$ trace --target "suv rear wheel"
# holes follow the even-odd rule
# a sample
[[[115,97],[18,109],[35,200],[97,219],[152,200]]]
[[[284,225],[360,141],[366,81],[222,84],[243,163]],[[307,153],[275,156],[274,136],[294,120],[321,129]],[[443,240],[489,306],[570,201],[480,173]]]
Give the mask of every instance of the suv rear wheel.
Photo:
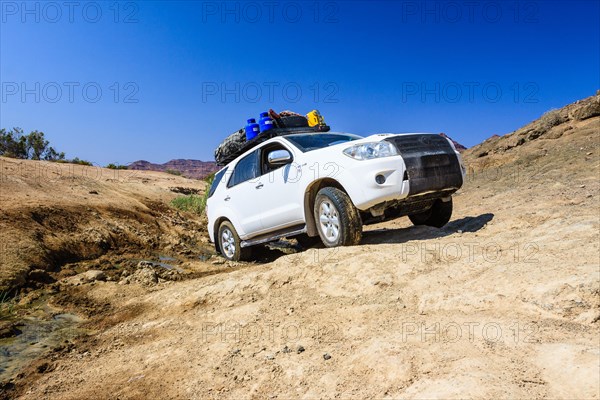
[[[229,221],[225,221],[220,224],[218,235],[218,241],[221,254],[227,259],[233,261],[247,260],[250,256],[251,251],[249,247],[243,248],[241,246],[241,241],[233,225]]]
[[[314,216],[319,236],[326,247],[349,246],[358,244],[362,237],[362,222],[359,214],[357,210],[346,193],[334,187],[326,187],[319,190],[315,199],[314,210]]]
[[[440,199],[436,200],[430,209],[420,213],[409,215],[409,218],[414,225],[424,225],[441,228],[448,223],[452,215],[453,207],[452,199],[450,197],[450,200],[445,202]]]

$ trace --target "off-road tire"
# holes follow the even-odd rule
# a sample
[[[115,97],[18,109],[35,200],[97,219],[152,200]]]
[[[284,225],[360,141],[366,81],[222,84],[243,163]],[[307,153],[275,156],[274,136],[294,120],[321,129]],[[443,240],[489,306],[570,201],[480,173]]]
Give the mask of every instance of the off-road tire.
[[[354,206],[348,195],[341,190],[333,187],[327,187],[320,189],[316,196],[313,211],[318,233],[323,243],[326,247],[349,246],[356,245],[361,242],[362,234],[362,223],[359,212]],[[328,237],[329,230],[323,231],[324,228],[321,222],[321,217],[322,211],[321,207],[325,202],[334,208],[337,215],[338,225],[337,236],[332,236]]]
[[[441,228],[447,224],[451,218],[453,209],[453,204],[452,199],[446,202],[442,201],[441,199],[437,199],[430,209],[420,213],[409,215],[409,218],[414,225],[423,225]]]
[[[241,248],[241,241],[233,225],[228,221],[223,221],[219,227],[217,239],[218,241],[219,249],[223,257],[231,261],[242,261],[249,260],[251,255],[251,250],[249,247]],[[234,247],[232,251],[224,242],[224,234],[226,230],[232,235],[232,241],[227,244],[229,245],[233,245]]]

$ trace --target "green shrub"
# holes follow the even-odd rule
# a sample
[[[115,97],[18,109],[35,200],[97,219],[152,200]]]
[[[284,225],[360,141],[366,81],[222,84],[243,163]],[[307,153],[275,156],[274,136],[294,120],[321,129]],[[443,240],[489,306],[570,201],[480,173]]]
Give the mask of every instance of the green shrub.
[[[93,166],[93,163],[89,161],[80,159],[77,157],[76,157],[69,161],[68,161],[69,163],[81,165],[88,166]]]
[[[110,163],[110,164],[107,165],[106,168],[116,170],[127,170],[128,168],[128,166],[124,165]]]
[[[211,185],[214,179],[216,172],[213,172],[211,173],[202,179],[208,184],[209,187]]]
[[[175,208],[183,211],[195,213],[200,215],[204,212],[206,204],[206,196],[190,195],[186,196],[181,196],[176,198],[171,201],[171,205]]]
[[[177,170],[170,169],[166,169],[165,171],[166,173],[178,176],[181,176],[182,174],[182,172]]]
[[[3,291],[5,292],[0,292],[0,320],[8,318],[14,314],[15,303],[16,303],[14,298],[10,296],[8,291]]]

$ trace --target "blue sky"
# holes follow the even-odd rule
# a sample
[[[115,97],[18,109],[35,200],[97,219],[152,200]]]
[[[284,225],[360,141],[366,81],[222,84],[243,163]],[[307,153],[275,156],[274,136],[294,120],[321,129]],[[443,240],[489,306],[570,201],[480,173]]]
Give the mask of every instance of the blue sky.
[[[199,2],[192,1],[86,2],[0,2],[0,127],[43,131],[58,150],[104,165],[110,162],[126,163],[140,159],[163,163],[174,158],[213,159],[213,150],[224,137],[269,108],[306,113],[316,107],[334,130],[365,134],[379,132],[444,132],[469,147],[494,134],[507,134],[551,109],[594,94],[600,87],[600,1],[584,1],[343,1]]]

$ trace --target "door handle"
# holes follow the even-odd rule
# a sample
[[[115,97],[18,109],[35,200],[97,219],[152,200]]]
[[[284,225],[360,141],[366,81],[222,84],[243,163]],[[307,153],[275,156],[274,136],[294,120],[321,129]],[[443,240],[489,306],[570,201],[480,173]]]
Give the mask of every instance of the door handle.
[[[225,201],[229,201],[230,200],[230,196],[229,195],[223,200]]]
[[[264,185],[261,183],[260,183],[254,188],[259,189],[261,189]]]

